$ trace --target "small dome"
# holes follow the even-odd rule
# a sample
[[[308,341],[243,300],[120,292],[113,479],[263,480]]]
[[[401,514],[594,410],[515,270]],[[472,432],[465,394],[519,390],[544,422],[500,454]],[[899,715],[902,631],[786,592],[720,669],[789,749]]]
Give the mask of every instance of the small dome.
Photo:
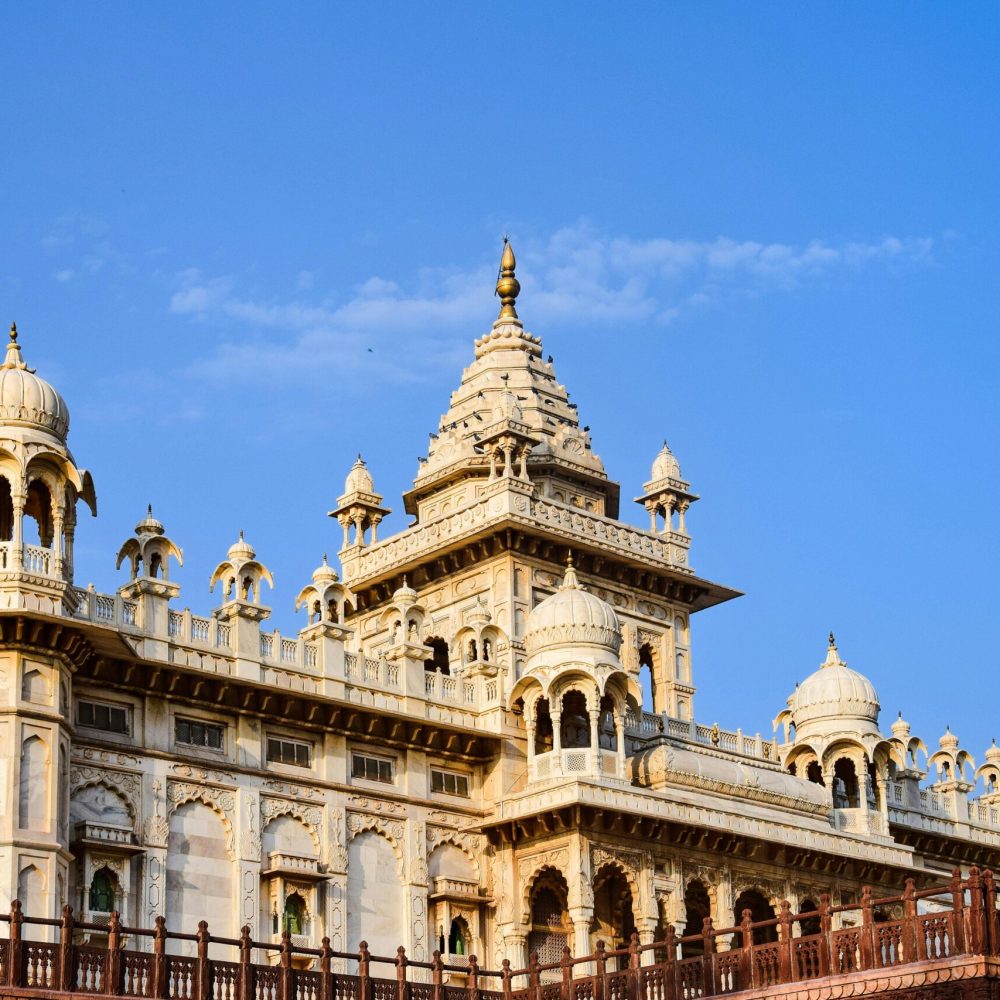
[[[654,459],[651,470],[651,481],[657,481],[668,479],[681,480],[681,470],[678,462],[665,440],[661,449]]]
[[[136,535],[163,535],[165,531],[164,525],[153,516],[152,506],[148,504],[146,517],[135,525],[135,531]]]
[[[254,560],[256,556],[255,551],[249,543],[245,540],[242,529],[239,534],[239,538],[237,542],[229,548],[227,555],[230,562],[235,563],[241,561],[245,562]]]
[[[418,593],[407,584],[405,575],[402,585],[394,591],[392,598],[393,602],[399,605],[408,607],[416,602],[418,598]]]
[[[618,618],[611,606],[581,586],[571,562],[566,570],[563,583],[555,593],[538,604],[529,614],[526,625],[525,646],[529,654],[540,647],[564,645],[597,645],[606,647],[616,654],[621,644],[621,630]]]
[[[68,433],[69,415],[67,405],[59,393],[48,383],[36,375],[25,363],[18,344],[16,326],[12,324],[5,362],[0,367],[0,423],[28,425],[44,429],[64,441]]]
[[[374,494],[374,485],[372,477],[364,461],[359,454],[345,481],[345,494],[357,493]]]
[[[334,583],[339,581],[339,576],[335,569],[328,564],[327,555],[324,553],[322,564],[312,573],[312,581],[318,585],[328,583]]]
[[[995,738],[985,753],[985,760],[990,763],[996,764],[1000,764],[1000,747],[997,746]]]
[[[892,733],[899,739],[905,741],[911,736],[911,728],[909,723],[904,720],[900,711],[898,718],[893,723],[891,727]]]
[[[861,674],[849,668],[839,657],[834,640],[831,633],[827,657],[819,669],[800,684],[790,700],[792,715],[800,736],[803,725],[811,721],[828,718],[842,718],[859,720],[877,727],[880,706],[877,694],[871,682]]]
[[[507,419],[519,422],[523,422],[523,414],[517,397],[513,392],[505,391],[501,393],[499,401],[493,412],[493,421],[496,422]]]
[[[946,732],[941,737],[939,741],[940,749],[954,752],[958,750],[960,739],[950,731],[950,726],[946,726]]]

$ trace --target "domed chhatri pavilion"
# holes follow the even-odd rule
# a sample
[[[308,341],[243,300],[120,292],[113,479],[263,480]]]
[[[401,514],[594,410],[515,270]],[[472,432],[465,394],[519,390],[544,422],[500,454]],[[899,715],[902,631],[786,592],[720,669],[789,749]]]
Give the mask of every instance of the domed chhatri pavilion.
[[[693,622],[696,613],[740,595],[698,575],[691,563],[687,513],[697,497],[665,442],[637,499],[649,516],[648,529],[621,520],[619,494],[540,342],[518,319],[514,253],[508,244],[501,264],[499,317],[480,339],[401,504],[414,523],[387,538],[376,533],[388,511],[360,454],[330,515],[344,528],[337,569],[325,557],[296,597],[304,624],[296,636],[265,628],[275,581],[242,532],[210,578],[217,606],[191,611],[169,573],[182,552],[150,508],[117,554],[123,583],[113,595],[78,586],[72,552],[80,500],[96,515],[95,485],[68,450],[69,414],[62,397],[26,365],[13,327],[0,379],[0,912],[16,898],[29,916],[55,918],[68,903],[95,942],[117,941],[113,910],[126,925],[194,933],[203,919],[214,938],[236,938],[243,926],[262,944],[355,951],[363,939],[372,953],[428,962],[436,950],[453,966],[524,964],[535,951],[544,964],[572,954],[684,936],[678,956],[739,945],[712,930],[802,912],[831,934],[948,910],[958,897],[931,891],[953,873],[1000,863],[1000,749],[990,746],[980,767],[949,730],[931,750],[900,717],[886,729],[872,682],[845,664],[831,635],[824,663],[795,689],[773,724],[731,731],[697,718]],[[920,899],[893,903],[908,878]],[[176,944],[194,954],[194,938]]]

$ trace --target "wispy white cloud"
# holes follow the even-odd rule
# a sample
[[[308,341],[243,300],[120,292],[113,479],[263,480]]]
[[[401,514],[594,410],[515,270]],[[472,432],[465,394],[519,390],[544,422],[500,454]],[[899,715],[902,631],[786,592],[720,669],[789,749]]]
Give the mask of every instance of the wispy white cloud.
[[[188,373],[200,380],[321,380],[358,372],[400,382],[423,378],[443,365],[452,367],[466,357],[468,340],[482,329],[490,316],[494,265],[485,264],[468,270],[425,269],[408,279],[372,276],[341,299],[323,299],[317,294],[316,272],[301,272],[294,296],[267,300],[242,294],[239,279],[230,275],[207,277],[195,269],[178,274],[169,309],[179,315],[239,331],[239,339],[225,339],[208,356],[193,363]],[[569,322],[591,325],[673,322],[684,313],[717,305],[736,295],[786,292],[820,279],[843,278],[863,268],[921,264],[932,258],[933,239],[887,236],[870,242],[813,240],[799,245],[717,237],[711,240],[609,237],[581,223],[519,248],[522,314],[537,329]],[[398,338],[406,336],[408,351],[398,351]]]

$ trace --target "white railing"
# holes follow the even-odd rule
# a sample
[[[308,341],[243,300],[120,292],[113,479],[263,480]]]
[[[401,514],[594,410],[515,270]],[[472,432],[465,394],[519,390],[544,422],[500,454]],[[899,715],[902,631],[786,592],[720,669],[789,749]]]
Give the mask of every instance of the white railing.
[[[860,808],[848,808],[844,809],[833,809],[832,814],[832,824],[838,831],[871,835],[888,836],[888,824],[886,819],[879,811],[871,811]]]
[[[318,874],[319,870],[317,860],[309,857],[293,855],[278,851],[268,853],[268,868],[272,870],[279,870],[299,874]]]
[[[479,896],[480,892],[478,881],[467,880],[444,876],[434,876],[433,881],[433,892],[465,896]]]
[[[23,564],[25,571],[47,576],[51,575],[52,553],[50,549],[32,545],[23,545]]]

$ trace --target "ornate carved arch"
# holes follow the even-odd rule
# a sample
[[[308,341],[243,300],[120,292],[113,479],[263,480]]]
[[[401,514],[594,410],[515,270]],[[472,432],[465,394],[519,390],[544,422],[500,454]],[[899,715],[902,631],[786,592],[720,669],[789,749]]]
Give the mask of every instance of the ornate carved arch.
[[[481,879],[482,873],[479,858],[482,854],[480,837],[474,834],[460,832],[445,827],[427,826],[427,853],[428,859],[435,849],[445,844],[450,844],[460,849],[468,858]]]
[[[72,766],[70,772],[70,796],[87,787],[101,786],[118,795],[125,801],[134,826],[138,821],[141,790],[141,781],[140,776],[124,772],[107,771],[87,766]]]
[[[321,852],[321,837],[322,815],[321,809],[316,806],[308,806],[301,803],[288,800],[266,797],[261,797],[260,804],[261,826],[261,835],[269,823],[280,816],[290,816],[300,821],[307,829],[312,839],[317,855]]]
[[[521,888],[520,894],[521,908],[518,920],[523,926],[530,922],[531,904],[531,894],[538,879],[545,870],[551,870],[560,876],[568,887],[569,881],[566,875],[569,859],[568,847],[561,847],[521,860],[519,865],[529,866],[520,874]]]
[[[235,859],[233,822],[234,804],[233,793],[223,789],[186,782],[168,781],[167,790],[167,820],[181,806],[190,802],[199,802],[208,807],[220,817],[227,834],[227,849],[231,858]]]
[[[639,873],[641,869],[641,857],[637,854],[630,852],[596,846],[591,848],[591,882],[596,877],[599,871],[607,867],[616,868],[626,880],[632,894],[634,911],[638,913],[642,911],[643,902],[639,877]]]
[[[359,834],[365,832],[373,832],[385,838],[393,849],[401,876],[404,871],[405,860],[403,848],[404,830],[404,825],[402,821],[389,819],[385,817],[364,813],[349,812],[347,818],[347,830],[349,843]]]

